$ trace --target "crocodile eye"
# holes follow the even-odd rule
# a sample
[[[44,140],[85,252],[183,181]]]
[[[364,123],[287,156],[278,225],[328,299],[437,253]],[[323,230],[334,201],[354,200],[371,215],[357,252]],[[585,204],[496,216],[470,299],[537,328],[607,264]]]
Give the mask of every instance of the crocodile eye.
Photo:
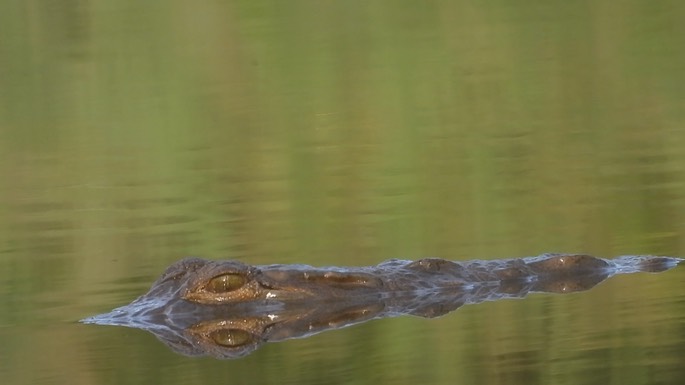
[[[220,329],[214,331],[210,333],[210,337],[216,344],[227,347],[238,347],[250,343],[253,339],[252,334],[246,331],[239,329]]]
[[[232,291],[236,290],[245,285],[246,281],[245,277],[238,274],[229,273],[227,274],[220,275],[211,279],[205,287],[207,291],[214,293],[223,293]]]

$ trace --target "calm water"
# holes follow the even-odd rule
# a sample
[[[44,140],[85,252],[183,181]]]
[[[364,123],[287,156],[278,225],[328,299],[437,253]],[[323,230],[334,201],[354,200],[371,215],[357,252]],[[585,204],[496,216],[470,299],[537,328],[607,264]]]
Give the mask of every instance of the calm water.
[[[685,266],[663,273],[617,276],[588,292],[566,295],[537,294],[529,298],[467,306],[438,319],[407,317],[374,321],[308,338],[271,344],[240,360],[190,359],[173,353],[147,333],[130,329],[77,324],[76,320],[125,304],[146,290],[166,266],[186,255],[238,259],[254,264],[370,265],[391,257],[414,259],[431,255],[458,260],[535,255],[544,252],[585,252],[600,256],[628,254],[685,255],[685,2],[600,1],[590,2],[547,1],[512,5],[508,2],[435,1],[419,5],[406,1],[248,1],[145,4],[107,0],[98,2],[0,3],[0,377],[8,384],[290,383],[303,384],[501,383],[680,384],[685,380]]]

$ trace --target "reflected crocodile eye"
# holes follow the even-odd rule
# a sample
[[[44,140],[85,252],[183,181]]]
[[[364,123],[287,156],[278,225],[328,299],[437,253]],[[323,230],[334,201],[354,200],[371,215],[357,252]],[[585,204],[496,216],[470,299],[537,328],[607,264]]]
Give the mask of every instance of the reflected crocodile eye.
[[[210,337],[216,344],[227,347],[238,347],[250,343],[253,339],[251,334],[249,332],[239,329],[220,329],[214,331],[210,333]]]
[[[209,291],[215,293],[221,293],[233,291],[238,289],[246,284],[246,279],[242,275],[229,273],[229,274],[220,275],[215,277],[211,279],[205,287]]]

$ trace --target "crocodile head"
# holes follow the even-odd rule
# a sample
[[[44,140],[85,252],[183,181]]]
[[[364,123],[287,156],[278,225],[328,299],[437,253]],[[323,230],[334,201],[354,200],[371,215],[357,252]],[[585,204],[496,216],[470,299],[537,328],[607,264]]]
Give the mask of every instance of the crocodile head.
[[[304,265],[275,265],[253,266],[232,260],[213,261],[196,258],[185,258],[171,265],[152,285],[148,292],[127,305],[115,309],[109,313],[87,318],[82,322],[91,323],[130,326],[134,324],[158,323],[162,319],[171,319],[175,322],[190,323],[194,320],[214,314],[231,310],[248,314],[267,313],[286,303],[295,303],[313,299],[324,301],[328,299],[347,299],[353,296],[377,293],[384,285],[383,279],[369,272],[328,268],[316,268]]]
[[[316,268],[304,265],[278,265],[250,266],[234,260],[220,261],[210,261],[191,257],[171,266],[158,282],[161,283],[170,279],[182,280],[178,294],[184,300],[207,305],[219,305],[267,300],[274,301],[294,301],[311,298],[348,297],[351,291],[358,293],[375,291],[384,285],[379,277],[368,272],[330,268]]]

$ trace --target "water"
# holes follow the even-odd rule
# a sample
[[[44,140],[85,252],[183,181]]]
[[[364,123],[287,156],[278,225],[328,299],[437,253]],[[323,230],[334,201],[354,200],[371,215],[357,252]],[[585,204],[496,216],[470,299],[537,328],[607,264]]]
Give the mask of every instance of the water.
[[[186,255],[239,259],[252,264],[372,265],[391,257],[414,259],[431,255],[458,260],[536,255],[545,252],[583,252],[606,257],[624,254],[685,255],[685,110],[683,5],[608,2],[523,4],[438,1],[418,6],[409,2],[299,1],[139,4],[118,2],[34,4],[4,2],[0,6],[0,341],[0,376],[9,384],[286,383],[562,383],[679,384],[685,377],[685,303],[683,266],[665,273],[616,276],[590,291],[568,295],[536,295],[523,299],[466,306],[437,320],[408,317],[379,320],[302,339],[270,344],[240,360],[189,359],[174,353],[143,331],[78,324],[76,320],[126,304],[145,291],[166,266]]]

